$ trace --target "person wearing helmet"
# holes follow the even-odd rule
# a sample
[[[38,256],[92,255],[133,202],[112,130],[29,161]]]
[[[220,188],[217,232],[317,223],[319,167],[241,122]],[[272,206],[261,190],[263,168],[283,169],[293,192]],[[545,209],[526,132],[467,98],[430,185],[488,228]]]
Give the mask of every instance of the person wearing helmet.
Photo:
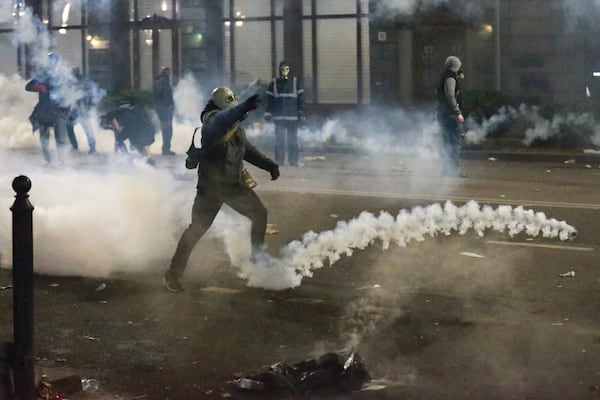
[[[239,103],[231,89],[226,87],[220,87],[215,89],[201,114],[202,127],[201,149],[197,152],[188,152],[187,168],[196,167],[198,175],[197,190],[192,209],[192,222],[184,231],[178,243],[169,268],[164,275],[163,282],[168,291],[177,292],[183,290],[180,281],[186,267],[190,254],[199,240],[209,228],[224,203],[234,210],[250,219],[251,223],[251,235],[252,256],[256,257],[264,248],[268,211],[253,189],[244,183],[242,174],[244,161],[269,172],[273,181],[280,176],[278,164],[264,155],[249,142],[241,125],[247,114],[258,107],[258,93]]]
[[[303,95],[304,91],[300,86],[298,80],[295,76],[290,75],[290,66],[286,61],[282,61],[279,65],[279,77],[272,80],[267,89],[267,102],[264,115],[264,119],[269,122],[272,121],[275,125],[275,134],[276,140],[274,152],[275,160],[278,164],[283,165],[285,158],[287,144],[288,161],[291,166],[299,166],[298,157],[299,152],[297,139],[298,121],[305,119],[304,97]]]
[[[438,87],[436,91],[437,109],[437,119],[441,130],[444,147],[444,175],[455,176],[459,175],[459,157],[462,145],[462,126],[464,119],[460,105],[460,95],[461,91],[460,82],[464,77],[462,66],[462,62],[457,56],[448,56],[445,62],[445,68],[441,75]]]

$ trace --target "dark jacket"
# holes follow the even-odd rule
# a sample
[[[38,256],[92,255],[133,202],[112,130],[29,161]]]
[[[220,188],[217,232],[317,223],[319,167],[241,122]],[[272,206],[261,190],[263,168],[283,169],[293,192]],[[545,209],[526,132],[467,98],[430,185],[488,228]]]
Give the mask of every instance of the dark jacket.
[[[154,103],[155,109],[160,119],[167,119],[172,118],[172,114],[174,109],[174,100],[169,76],[165,73],[161,73],[156,77],[154,85]]]
[[[271,171],[274,165],[274,161],[264,155],[248,141],[244,130],[239,124],[247,114],[242,110],[243,104],[221,110],[209,104],[202,114],[202,158],[198,167],[199,183],[234,185],[241,184],[241,175],[244,161],[264,170]]]
[[[278,78],[272,80],[269,85],[266,92],[267,96],[267,103],[265,111],[265,116],[270,116],[273,121],[298,121],[299,115],[303,115],[305,111],[304,100],[304,90],[299,85],[296,76],[289,76],[288,79]]]
[[[56,122],[57,118],[66,118],[69,109],[65,107],[61,107],[57,100],[52,98],[52,94],[54,90],[49,78],[42,77],[38,79],[34,79],[28,82],[25,87],[26,91],[34,92],[38,92],[38,102],[29,118],[35,132],[40,126],[52,127]]]
[[[144,146],[150,146],[154,141],[155,129],[146,111],[142,106],[129,104],[122,104],[108,113],[104,117],[108,122],[115,118],[123,129],[119,132],[115,132],[115,137],[117,141],[122,142],[129,139],[131,145],[141,152]]]
[[[460,92],[461,94],[460,81],[458,78],[458,73],[446,68],[441,75],[437,90],[436,91],[437,109],[439,117],[454,117],[461,113],[460,106]],[[453,93],[447,93],[447,79],[453,79],[455,83],[455,88]]]

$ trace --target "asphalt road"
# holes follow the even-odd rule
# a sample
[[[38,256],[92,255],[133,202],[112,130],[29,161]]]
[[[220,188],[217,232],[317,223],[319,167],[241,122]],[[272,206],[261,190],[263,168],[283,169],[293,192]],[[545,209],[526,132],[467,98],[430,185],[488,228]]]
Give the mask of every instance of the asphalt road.
[[[533,160],[471,159],[462,161],[466,178],[440,177],[434,163],[395,157],[373,157],[315,153],[308,155],[303,168],[282,167],[281,179],[272,183],[264,173],[251,169],[259,184],[257,190],[269,210],[269,221],[279,232],[266,238],[271,254],[310,231],[317,233],[334,229],[339,221],[350,221],[366,211],[376,215],[383,210],[396,217],[399,211],[449,200],[459,206],[472,199],[483,205],[523,205],[574,226],[579,234],[571,241],[486,230],[482,237],[472,231],[424,238],[401,247],[392,242],[386,250],[379,241],[343,256],[331,266],[315,269],[296,288],[277,291],[248,287],[231,264],[222,243],[215,236],[202,239],[195,250],[183,280],[186,291],[179,294],[167,293],[159,282],[167,260],[153,262],[144,273],[113,275],[110,279],[40,276],[35,277],[37,372],[56,377],[74,373],[99,379],[101,391],[74,394],[68,398],[183,399],[225,398],[446,399],[600,399],[600,272],[598,268],[600,189],[600,163]],[[227,382],[238,377],[265,370],[276,361],[294,363],[336,351],[356,351],[372,379],[371,389],[343,393],[332,389],[302,393],[264,391],[259,393],[240,391]],[[12,328],[10,311],[0,314],[0,338],[9,342]],[[0,303],[3,310],[11,310],[11,290],[1,290]],[[178,177],[182,185],[194,185],[193,173]],[[0,270],[0,284],[10,280],[10,270]],[[159,168],[181,160],[159,159]],[[574,270],[572,278],[559,275]]]

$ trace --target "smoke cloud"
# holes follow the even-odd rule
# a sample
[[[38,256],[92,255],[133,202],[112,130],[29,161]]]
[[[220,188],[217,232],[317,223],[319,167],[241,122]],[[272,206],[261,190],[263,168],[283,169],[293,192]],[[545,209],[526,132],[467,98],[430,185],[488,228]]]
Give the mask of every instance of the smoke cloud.
[[[39,137],[32,133],[28,119],[37,99],[37,95],[24,91],[25,81],[17,76],[0,76],[0,104],[5,112],[0,119],[0,183],[8,189],[14,176],[25,174],[32,179],[31,199],[35,206],[35,263],[37,272],[63,275],[106,276],[118,271],[144,271],[154,262],[163,266],[171,256],[180,234],[187,224],[195,189],[193,173],[184,169],[183,162],[170,169],[151,168],[138,159],[113,155],[113,132],[102,130],[94,119],[99,154],[83,160],[80,153],[66,158],[64,165],[47,168],[39,151]],[[233,264],[240,268],[240,275],[249,285],[271,289],[295,287],[327,263],[331,265],[342,257],[380,241],[385,250],[392,242],[402,247],[413,241],[421,241],[428,235],[464,234],[469,228],[482,235],[485,229],[506,230],[511,236],[525,230],[526,234],[565,239],[575,230],[563,222],[546,219],[544,215],[523,209],[480,207],[475,202],[459,207],[446,203],[401,212],[395,217],[384,213],[378,216],[366,212],[349,221],[339,223],[335,230],[320,233],[310,232],[281,249],[279,258],[267,256],[255,265],[246,262],[250,251],[248,222],[225,207],[209,233],[223,239]],[[373,110],[368,117],[346,114],[331,117],[322,127],[303,128],[299,134],[303,146],[321,146],[328,143],[351,146],[372,154],[417,155],[415,163],[431,164],[441,156],[439,131],[431,110],[395,110]],[[206,101],[201,83],[187,74],[174,89],[177,117],[174,127],[173,149],[180,154],[187,149],[194,127],[199,125],[199,114]],[[19,20],[14,44],[30,44],[35,51],[34,63],[41,69],[46,68],[51,42],[44,27],[27,11]],[[0,221],[0,253],[10,255],[10,222],[5,218]],[[71,77],[71,66],[60,61],[56,69],[66,88]],[[272,136],[271,126],[248,130],[250,138]],[[8,211],[14,195],[7,189],[0,199],[0,206]],[[67,91],[60,95],[69,103],[77,95]],[[487,131],[495,122],[490,120],[477,129]],[[79,139],[84,137],[78,124],[75,129]],[[152,148],[160,148],[159,134]],[[181,176],[190,176],[189,180],[180,182]],[[509,118],[513,111],[505,110]]]
[[[478,145],[484,142],[490,134],[508,127],[518,119],[522,120],[530,126],[524,130],[522,143],[527,146],[532,146],[538,141],[546,142],[568,131],[572,141],[589,142],[594,145],[600,145],[600,125],[591,112],[579,113],[570,112],[565,115],[557,113],[553,115],[551,119],[546,119],[539,114],[539,107],[522,104],[516,109],[509,106],[502,106],[496,114],[480,123],[469,117],[465,124],[465,144]]]

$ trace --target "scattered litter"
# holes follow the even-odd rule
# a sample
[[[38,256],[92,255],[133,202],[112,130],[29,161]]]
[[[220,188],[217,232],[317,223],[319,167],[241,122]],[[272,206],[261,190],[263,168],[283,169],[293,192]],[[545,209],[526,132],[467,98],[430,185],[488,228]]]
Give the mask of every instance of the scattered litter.
[[[569,160],[565,160],[564,163],[567,164],[571,164],[575,163],[575,159],[567,159]]]
[[[479,254],[468,252],[461,252],[460,254],[465,256],[477,258],[484,258],[484,256]]]
[[[270,366],[266,372],[241,378],[228,382],[243,390],[250,391],[286,390],[296,393],[312,392],[319,389],[333,389],[345,392],[361,389],[363,385],[371,380],[358,355],[352,352],[348,357],[335,353],[327,353],[316,359],[310,359],[291,365],[284,362],[279,362]]]
[[[551,324],[553,325],[551,326],[561,326],[565,325],[561,322],[556,322]]]
[[[411,168],[407,166],[400,162],[397,166],[393,167],[393,170],[397,172],[412,172]]]
[[[99,383],[96,379],[83,379],[76,375],[72,375],[50,381],[47,375],[43,375],[37,385],[37,398],[46,400],[51,399],[53,400],[64,399],[63,396],[79,392],[83,390],[94,390],[98,389]],[[90,386],[93,382],[94,388]]]
[[[234,397],[229,393],[227,392],[224,393],[223,394],[222,392],[221,397],[226,398],[230,398]]]
[[[330,214],[330,217],[333,218],[337,218],[340,216],[337,214]]]
[[[552,171],[549,169],[545,171],[548,173],[549,173]]]
[[[48,285],[50,286],[48,287],[58,287],[61,285],[57,283],[52,283]]]
[[[494,157],[489,157],[488,160],[491,161],[495,161],[498,160]]]
[[[374,381],[372,382],[371,382],[361,389],[361,391],[373,391],[382,390],[388,387],[388,385],[383,381]]]
[[[374,289],[382,288],[381,287],[381,285],[377,284],[373,284],[375,285],[370,285],[357,288],[357,290]]]
[[[266,233],[266,235],[274,235],[278,233],[279,233],[279,231],[274,224],[267,224]]]
[[[100,341],[100,339],[95,337],[89,336],[83,336],[83,338],[91,341]]]
[[[267,387],[266,386],[264,382],[258,381],[252,379],[244,378],[240,378],[229,382],[231,383],[236,387],[239,389],[256,390],[263,390]]]
[[[593,167],[589,164],[586,164],[586,168],[590,169]]]
[[[303,160],[308,161],[324,161],[326,159],[325,156],[307,156],[303,158],[305,159]]]
[[[12,287],[11,285],[7,285],[5,286],[0,286],[0,290],[4,290],[11,289]]]
[[[562,273],[557,276],[561,277],[574,277],[575,275],[575,271],[567,271],[569,272]]]
[[[538,188],[536,188],[532,191],[537,192],[539,192],[542,191]]]
[[[502,194],[499,196],[502,198],[506,198],[506,195]]]
[[[98,292],[104,290],[106,288],[106,284],[104,283],[102,283],[93,291]]]
[[[94,391],[99,389],[100,384],[98,380],[93,378],[84,378],[82,379],[81,380],[81,386],[83,391]]]

